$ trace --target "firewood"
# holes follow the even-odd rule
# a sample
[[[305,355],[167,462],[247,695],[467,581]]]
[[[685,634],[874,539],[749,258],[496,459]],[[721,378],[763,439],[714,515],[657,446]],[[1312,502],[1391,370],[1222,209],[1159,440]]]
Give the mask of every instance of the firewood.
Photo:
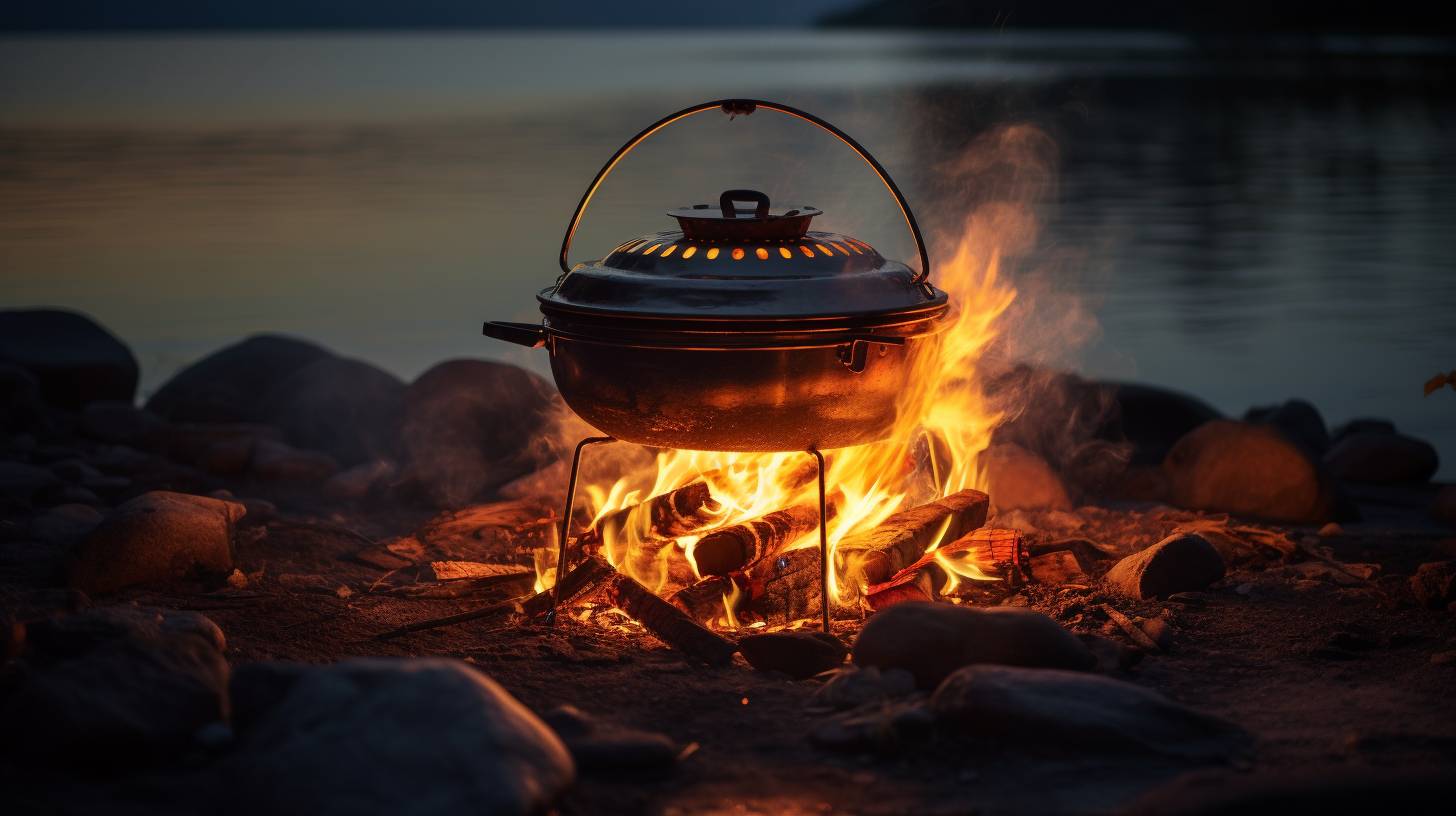
[[[577,598],[601,588],[606,580],[617,573],[609,563],[598,557],[588,556],[566,573],[564,577],[558,576],[559,584],[559,598],[555,587],[549,588],[527,599],[522,605],[522,610],[527,616],[536,617],[547,613],[557,606],[565,606]]]
[[[491,564],[467,561],[432,561],[429,566],[435,581],[441,582],[468,579],[497,578],[531,572],[528,566],[513,564]]]
[[[1032,556],[1028,565],[1028,571],[1032,580],[1038,583],[1053,585],[1076,584],[1084,583],[1088,580],[1087,571],[1073,550],[1061,550]]]
[[[878,611],[900,603],[919,601],[926,602],[935,600],[937,596],[934,586],[936,581],[936,569],[929,565],[913,570],[904,570],[889,582],[869,586],[865,591],[865,601],[871,610]]]
[[[700,575],[705,576],[726,575],[762,558],[776,553],[819,527],[819,509],[816,501],[774,511],[747,521],[717,529],[704,535],[693,547],[693,557]],[[829,501],[826,505],[826,522],[833,519],[837,511],[837,502]]]
[[[737,650],[735,644],[708,630],[687,616],[682,610],[659,597],[631,577],[617,573],[605,582],[604,597],[606,601],[626,613],[664,643],[692,657],[713,665],[726,665]]]
[[[1150,652],[1157,652],[1162,651],[1160,646],[1140,627],[1124,614],[1107,604],[1101,604],[1100,609],[1132,640],[1140,647]]]
[[[874,529],[844,539],[835,552],[842,599],[857,598],[862,585],[886,583],[900,570],[918,560],[939,534],[946,540],[954,540],[984,523],[989,497],[979,491],[968,490],[891,516]],[[763,558],[746,568],[749,604],[771,622],[786,622],[807,616],[820,605],[820,555],[817,546],[789,551]]]
[[[500,602],[481,608],[449,616],[421,621],[409,624],[375,635],[375,639],[383,640],[418,631],[428,630],[498,615],[503,616],[521,609],[523,599],[518,598]]]
[[[893,515],[874,528],[842,540],[836,551],[840,573],[851,596],[863,585],[887,582],[898,571],[915,562],[937,541],[953,542],[984,524],[989,502],[987,494],[974,490],[964,490],[949,496]]]
[[[707,481],[698,480],[634,505],[608,513],[594,526],[593,535],[603,540],[617,541],[634,531],[637,539],[669,539],[695,532],[714,522],[722,506],[713,498]]]
[[[681,609],[696,621],[705,624],[722,616],[725,611],[725,599],[737,595],[742,598],[741,588],[745,580],[741,572],[732,575],[707,577],[674,593],[669,599],[671,603]]]

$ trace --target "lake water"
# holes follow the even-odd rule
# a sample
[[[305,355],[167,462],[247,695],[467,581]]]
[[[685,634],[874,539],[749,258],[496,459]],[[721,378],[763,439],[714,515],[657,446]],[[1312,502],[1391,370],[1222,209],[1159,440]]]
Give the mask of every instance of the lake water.
[[[1038,242],[1009,264],[1029,303],[1012,332],[1016,351],[1092,375],[1148,381],[1189,390],[1230,413],[1299,395],[1317,404],[1332,424],[1357,416],[1385,416],[1441,449],[1444,476],[1456,475],[1456,393],[1420,396],[1427,377],[1456,366],[1456,147],[1451,52],[1437,43],[1326,41],[1320,55],[1271,49],[1211,61],[1174,36],[916,35],[653,31],[606,34],[419,34],[0,38],[0,306],[61,305],[90,312],[132,345],[142,362],[144,394],[185,363],[253,331],[297,333],[409,377],[448,356],[491,356],[543,368],[544,358],[480,337],[481,319],[532,319],[535,291],[553,280],[561,230],[586,182],[623,140],[664,113],[724,95],[775,99],[814,111],[859,137],[894,174],[931,228],[933,254],[949,253],[955,228],[973,206],[1025,192],[1013,156],[968,187],[946,184],[948,169],[991,149],[987,133],[1036,133],[1036,161],[1055,161],[1055,177],[1035,176]],[[868,239],[888,255],[911,256],[884,191],[841,147],[798,124],[763,114],[730,122],[711,113],[669,130],[625,162],[589,212],[574,258],[587,259],[636,234],[671,226],[662,211],[742,186],[824,209],[823,225]]]

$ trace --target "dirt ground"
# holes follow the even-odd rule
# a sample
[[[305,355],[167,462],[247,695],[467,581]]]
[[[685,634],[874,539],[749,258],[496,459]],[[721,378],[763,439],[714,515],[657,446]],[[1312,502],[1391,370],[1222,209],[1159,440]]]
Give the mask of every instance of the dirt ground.
[[[1416,607],[1406,581],[1418,563],[1456,553],[1456,540],[1411,513],[1398,495],[1361,496],[1367,520],[1318,537],[1313,529],[1259,528],[1293,535],[1341,562],[1379,564],[1375,578],[1358,581],[1264,559],[1238,567],[1216,586],[1178,602],[1114,602],[1133,619],[1163,617],[1175,633],[1171,647],[1149,655],[1119,676],[1240,724],[1257,738],[1253,755],[1230,766],[1199,769],[1179,762],[1061,752],[1053,739],[1033,755],[947,735],[883,755],[841,755],[815,748],[806,737],[823,715],[805,710],[816,683],[752,670],[742,659],[723,669],[692,664],[619,615],[563,615],[552,628],[505,614],[383,641],[374,636],[401,624],[481,607],[490,599],[422,600],[382,593],[399,576],[357,560],[366,538],[382,541],[410,533],[427,520],[429,513],[342,507],[321,515],[299,496],[275,495],[281,519],[254,529],[238,545],[238,568],[250,578],[243,587],[198,581],[106,599],[206,613],[225,631],[231,665],[268,660],[326,662],[352,656],[445,656],[463,659],[487,673],[537,712],[565,703],[629,726],[665,733],[690,750],[673,773],[663,776],[583,776],[560,805],[563,814],[632,813],[824,814],[1077,813],[1116,811],[1174,777],[1194,771],[1217,786],[1291,775],[1456,773],[1456,666],[1432,656],[1456,649],[1456,615]],[[1071,535],[1111,550],[1135,551],[1198,515],[1150,508],[1084,508],[1075,513],[1011,515],[1038,542]],[[972,602],[1026,605],[1047,612],[1073,630],[1128,640],[1097,608],[1111,601],[1094,582],[1066,587],[976,586]],[[66,594],[8,576],[4,595],[24,615],[62,602]],[[835,632],[851,643],[861,622],[841,620]],[[512,542],[518,554],[531,542]]]

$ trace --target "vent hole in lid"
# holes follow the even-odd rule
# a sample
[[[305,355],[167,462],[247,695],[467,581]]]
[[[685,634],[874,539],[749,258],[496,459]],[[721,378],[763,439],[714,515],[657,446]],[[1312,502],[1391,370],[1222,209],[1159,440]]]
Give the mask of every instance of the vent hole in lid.
[[[674,244],[669,246],[661,252],[660,257],[664,258],[668,257],[674,253],[678,245]]]
[[[652,245],[642,252],[643,255],[650,255],[662,244],[658,243]]]
[[[756,249],[755,253],[759,260],[766,260],[768,257],[768,252],[766,248],[761,247]]]
[[[846,256],[850,255],[850,253],[843,245],[838,242],[831,242],[831,245],[838,251],[842,254]]]
[[[712,247],[708,249],[706,255],[707,259],[712,260],[716,259],[720,253],[720,249],[717,247]]]
[[[815,246],[823,255],[828,256],[832,256],[832,251],[827,247],[822,244],[816,244]],[[651,250],[647,251],[650,253]]]
[[[682,259],[688,259],[692,257],[696,254],[697,250],[697,246],[689,246],[683,250]]]
[[[856,254],[864,254],[862,250],[851,241],[846,241],[846,246]]]
[[[813,257],[814,253],[812,249],[805,245],[800,245],[799,248],[802,253],[807,257]]]
[[[733,260],[742,260],[745,256],[745,251],[740,247],[735,247],[731,253]]]
[[[788,248],[784,247],[779,247],[779,253],[783,259],[788,259],[792,257],[792,252]]]

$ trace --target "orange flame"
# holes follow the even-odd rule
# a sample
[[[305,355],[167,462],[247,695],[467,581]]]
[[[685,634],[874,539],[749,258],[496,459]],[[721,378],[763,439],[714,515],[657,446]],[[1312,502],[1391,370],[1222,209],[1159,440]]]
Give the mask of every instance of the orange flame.
[[[901,395],[895,431],[881,442],[826,452],[829,488],[842,494],[838,513],[827,527],[831,555],[846,536],[871,528],[905,507],[967,488],[984,488],[985,473],[981,458],[1002,415],[982,391],[983,357],[1003,329],[1002,320],[1018,294],[1002,273],[1003,252],[1020,253],[1033,243],[1036,227],[1029,203],[1040,191],[1017,190],[1001,200],[973,206],[952,243],[953,250],[936,262],[933,281],[950,295],[951,309],[930,353],[918,355],[910,382],[916,386]],[[765,513],[817,499],[817,480],[794,477],[813,462],[805,453],[736,453],[680,450],[660,453],[651,472],[628,475],[609,485],[583,485],[596,522],[609,513],[699,480],[706,481],[717,503],[704,530],[749,520]],[[602,551],[612,564],[664,596],[699,577],[692,553],[699,536],[684,536],[669,542],[653,541],[644,522],[604,536]],[[936,559],[950,577],[951,587],[961,579],[995,579],[966,557]],[[861,596],[864,586],[844,586],[854,565],[840,565],[840,571],[831,570],[831,596],[839,605]],[[1014,128],[997,132],[978,147],[991,153],[1038,135]],[[982,174],[993,160],[979,159],[946,168],[949,173]],[[818,546],[818,530],[812,530],[785,549]],[[736,625],[731,609],[738,589],[724,598],[727,624]],[[1027,175],[1023,158],[1006,159],[1020,179]],[[1045,173],[1036,179],[1045,187]]]

